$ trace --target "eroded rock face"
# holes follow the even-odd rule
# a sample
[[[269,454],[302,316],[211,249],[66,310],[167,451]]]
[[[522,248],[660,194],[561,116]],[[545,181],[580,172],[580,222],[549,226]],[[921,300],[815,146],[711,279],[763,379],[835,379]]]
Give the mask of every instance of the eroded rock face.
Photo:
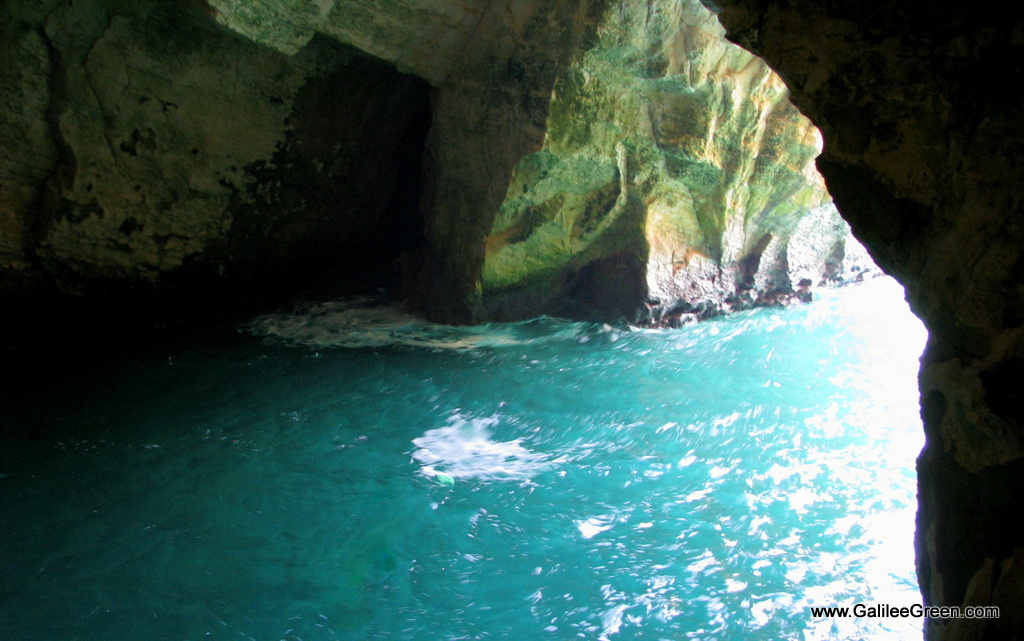
[[[209,14],[218,22],[250,39],[287,54],[296,54],[318,34],[348,43],[380,59],[393,63],[403,71],[415,74],[439,86],[459,60],[492,3],[483,0],[463,0],[459,2],[438,2],[434,0],[320,0],[306,3],[284,2],[278,0],[195,0],[203,3]]]
[[[424,230],[429,245],[423,252],[411,252],[401,262],[408,286],[420,308],[436,319],[463,320],[480,319],[484,310],[478,303],[479,273],[483,258],[483,238],[502,201],[513,167],[524,156],[539,149],[544,140],[552,86],[578,42],[593,26],[592,13],[603,11],[607,2],[580,3],[563,0],[534,0],[510,4],[483,0],[452,2],[334,2],[299,3],[265,0],[254,2],[182,0],[195,14],[264,46],[254,48],[268,58],[300,59],[325,39],[355,45],[439,86],[432,97],[432,124],[423,168],[427,176],[423,210],[429,214]],[[361,108],[380,117],[380,123],[360,122],[362,135],[379,138],[382,130],[398,131],[409,115],[387,111],[405,98],[387,93],[372,99]],[[260,191],[273,182],[258,163],[271,164],[265,155],[245,166],[258,168]],[[423,141],[415,134],[396,137],[410,143]],[[360,78],[338,89],[340,95],[358,85]],[[377,200],[388,201],[385,180]],[[253,183],[232,184],[243,194]],[[363,160],[369,170],[391,171]],[[280,111],[286,112],[292,96],[286,95]],[[405,101],[417,103],[419,95]]]
[[[790,265],[788,246],[801,218],[828,200],[811,162],[820,145],[815,130],[786,100],[786,88],[761,61],[723,39],[720,24],[695,0],[570,2],[566,0],[502,3],[207,1],[136,4],[131,9],[55,1],[11,10],[11,60],[4,95],[12,96],[10,196],[2,199],[10,230],[0,247],[13,285],[48,282],[68,292],[87,293],[141,285],[153,291],[213,275],[228,289],[266,288],[278,280],[335,280],[337,293],[381,283],[400,253],[405,285],[420,309],[437,320],[462,321],[519,318],[581,305],[633,318],[644,300],[657,300],[655,315],[683,306],[714,314],[743,297],[752,300],[765,291],[790,289],[800,269],[816,283],[835,271],[849,234],[827,240],[831,246]],[[417,156],[426,124],[424,87],[339,45],[339,41],[358,46],[436,84],[425,164]],[[420,230],[416,209],[426,212],[425,249],[413,252]],[[423,202],[418,201],[422,163],[426,178]],[[832,234],[828,224],[813,233]]]
[[[337,43],[316,37],[290,57],[221,29],[195,7],[163,3],[74,3],[4,4],[1,91],[4,103],[2,176],[0,258],[4,294],[42,288],[103,297],[187,292],[190,299],[271,298],[274,292],[295,296],[309,283],[340,291],[384,285],[391,262],[417,242],[421,151],[427,125],[427,85]]]
[[[695,0],[657,3],[621,2],[591,16],[592,24],[553,85],[542,147],[516,163],[504,199],[488,229],[473,307],[484,318],[514,318],[565,308],[569,300],[634,319],[644,300],[651,300],[654,318],[680,308],[711,316],[739,302],[738,291],[751,303],[771,290],[789,290],[804,276],[817,284],[825,279],[825,259],[838,252],[840,266],[849,234],[843,229],[799,227],[799,221],[829,199],[812,161],[819,151],[818,133],[788,101],[785,86],[759,59],[726,41],[715,17]],[[814,260],[805,250],[800,269],[790,269],[787,250],[791,238],[806,231],[829,236],[827,249]]]
[[[1021,79],[1024,74],[1024,13],[1019,6],[990,3],[942,6],[920,3],[846,3],[804,0],[783,3],[723,0],[722,19],[731,37],[762,56],[788,81],[794,102],[820,127],[826,144],[818,163],[838,206],[878,263],[907,285],[908,301],[931,332],[919,377],[927,442],[919,460],[918,573],[926,602],[938,605],[999,604],[1003,616],[996,620],[928,620],[928,639],[1016,639],[1024,634],[1020,603],[1024,601],[1024,535],[1011,516],[1024,509],[1024,424],[1019,381],[1024,367],[1024,226],[1021,219],[1024,122]]]
[[[815,129],[788,103],[786,87],[763,62],[725,40],[717,19],[696,0],[563,2],[558,0],[514,3],[331,2],[299,5],[273,0],[252,3],[212,0],[209,5],[217,21],[257,41],[285,52],[297,51],[315,33],[328,34],[416,72],[436,85],[428,149],[427,252],[406,264],[417,306],[435,319],[461,321],[521,318],[544,312],[573,312],[572,303],[633,319],[645,299],[656,299],[655,316],[682,306],[719,314],[740,291],[752,301],[769,290],[788,290],[804,276],[817,283],[838,272],[848,235],[841,229],[822,252],[803,252],[799,269],[789,267],[789,238],[810,229],[797,222],[829,199],[812,161],[821,147]],[[832,234],[832,226],[820,225],[813,233]]]
[[[402,251],[417,248],[421,153],[426,127],[427,86],[338,44],[349,43],[433,84],[423,192],[426,245],[403,261],[419,307],[437,319],[462,321],[536,313],[566,297],[626,314],[648,295],[674,302],[724,299],[744,286],[762,291],[853,259],[855,245],[838,247],[829,235],[841,233],[809,164],[819,144],[762,62],[721,42],[718,26],[696,3],[677,0],[370,1],[192,0],[126,3],[43,0],[0,4],[0,296],[49,290],[98,295],[189,290],[203,297],[288,291],[321,275],[342,291],[368,286]],[[780,71],[794,102],[823,132],[824,151],[817,164],[836,203],[878,263],[906,283],[910,302],[932,333],[920,376],[927,445],[920,460],[919,573],[926,601],[933,604],[999,604],[1004,616],[996,621],[929,621],[933,639],[1018,638],[1024,628],[1024,535],[1009,516],[1024,508],[1024,421],[1018,381],[1024,371],[1024,230],[1021,219],[1024,124],[1024,8],[1006,3],[935,4],[818,0],[719,0],[729,35]],[[399,228],[409,236],[380,245]]]

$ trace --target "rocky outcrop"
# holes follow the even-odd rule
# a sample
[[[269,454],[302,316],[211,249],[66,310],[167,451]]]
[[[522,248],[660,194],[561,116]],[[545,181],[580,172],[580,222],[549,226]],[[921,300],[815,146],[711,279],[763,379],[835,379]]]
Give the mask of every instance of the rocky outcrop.
[[[1020,604],[1024,598],[1024,535],[1011,516],[1024,510],[1024,414],[1018,380],[1024,368],[1024,227],[1022,223],[1024,108],[1021,94],[1024,11],[1019,6],[985,2],[937,7],[929,3],[842,3],[813,0],[781,2],[722,0],[722,19],[733,39],[763,56],[788,82],[794,103],[820,127],[826,144],[818,165],[840,210],[880,265],[906,284],[911,307],[926,323],[930,336],[919,379],[927,441],[919,461],[918,573],[926,603],[938,605],[999,605],[1002,617],[988,620],[927,620],[928,639],[1016,639],[1024,635]]]
[[[291,57],[218,28],[199,7],[161,3],[5,3],[0,91],[4,104],[0,248],[0,283],[7,294],[45,289],[109,299],[157,300],[182,294],[193,306],[197,301],[270,300],[275,292],[290,297],[319,284],[322,292],[359,291],[385,284],[391,263],[420,240],[418,208],[423,139],[429,122],[426,84],[325,38],[313,38]]]
[[[516,166],[504,200],[487,236],[480,280],[480,302],[488,316],[508,317],[541,311],[568,298],[606,309],[610,306],[630,320],[645,299],[653,302],[654,317],[679,308],[710,316],[728,309],[741,295],[753,302],[770,291],[790,291],[798,280],[809,275],[815,284],[823,280],[825,259],[837,242],[842,256],[846,230],[819,225],[813,232],[828,235],[829,247],[813,267],[805,252],[803,270],[812,272],[791,281],[786,255],[789,240],[813,229],[799,221],[829,199],[812,161],[820,150],[817,132],[788,101],[785,85],[759,59],[726,41],[715,17],[697,1],[625,2],[599,16],[595,31],[556,80],[542,149],[523,158]]]
[[[277,0],[134,4],[131,8],[50,0],[48,4],[6,8],[10,63],[2,81],[14,116],[1,135],[9,140],[2,253],[6,290],[52,288],[75,294],[121,298],[147,291],[155,301],[171,291],[208,299],[302,295],[313,282],[321,294],[363,291],[398,280],[384,276],[401,268],[405,291],[433,319],[458,321],[521,317],[554,311],[607,310],[632,320],[644,300],[657,300],[653,313],[691,307],[708,316],[765,292],[792,290],[789,240],[809,228],[798,221],[829,199],[811,162],[820,147],[816,131],[787,101],[785,86],[761,61],[724,40],[716,18],[695,0],[571,2],[556,0],[525,3],[329,2],[298,4]],[[815,283],[833,274],[848,235],[839,229],[824,253],[805,253],[803,269]],[[436,85],[425,159],[419,157],[427,124],[425,86],[337,43],[352,44]]]
[[[428,143],[428,190],[425,205],[428,246],[418,260],[405,261],[418,307],[434,318],[458,321],[524,317],[550,311],[579,312],[572,305],[609,310],[631,319],[645,299],[659,299],[659,311],[684,305],[719,313],[740,290],[753,299],[766,290],[792,290],[786,248],[802,217],[829,200],[812,162],[820,147],[815,129],[787,102],[785,86],[760,60],[726,41],[715,17],[696,0],[567,3],[563,2],[501,3],[322,3],[300,6],[273,0],[252,3],[212,0],[209,4],[216,21],[285,54],[298,51],[318,32],[356,45],[434,83],[433,125]],[[806,263],[816,284],[826,272],[823,255],[817,268]],[[841,256],[847,233],[832,238]]]

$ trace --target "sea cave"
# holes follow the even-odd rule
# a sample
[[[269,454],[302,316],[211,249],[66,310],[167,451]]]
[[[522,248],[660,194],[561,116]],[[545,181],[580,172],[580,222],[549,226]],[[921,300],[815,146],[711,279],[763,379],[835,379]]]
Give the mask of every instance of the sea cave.
[[[909,469],[858,441],[867,422],[924,426],[916,468],[915,523],[902,527],[916,559],[916,603],[926,606],[998,606],[999,617],[917,619],[926,640],[1015,639],[1022,634],[1021,536],[1009,517],[1022,503],[1022,432],[1018,368],[1024,369],[1024,280],[1020,221],[1023,9],[1008,5],[755,0],[322,1],[148,0],[136,3],[13,0],[0,7],[0,141],[0,277],[5,379],[0,485],[4,550],[14,570],[4,579],[0,621],[19,638],[429,638],[653,638],[685,634],[716,638],[859,638],[860,628],[814,626],[805,596],[744,597],[762,575],[793,583],[808,575],[838,586],[819,560],[841,552],[821,538],[818,563],[785,569],[756,541],[808,536],[803,523],[761,514],[774,500],[834,533],[857,534],[849,515],[810,480]],[[928,330],[916,383],[920,414],[889,419],[835,404],[837,398],[890,385],[866,373],[879,363],[812,348],[846,332],[844,300],[904,304]],[[714,539],[750,563],[741,568],[685,546]],[[809,378],[785,403],[776,396],[798,361]],[[842,464],[820,467],[819,441],[832,443]],[[701,454],[709,441],[762,454]],[[715,580],[687,585],[675,566]],[[698,398],[736,411],[702,414]],[[886,405],[865,395],[857,408]]]

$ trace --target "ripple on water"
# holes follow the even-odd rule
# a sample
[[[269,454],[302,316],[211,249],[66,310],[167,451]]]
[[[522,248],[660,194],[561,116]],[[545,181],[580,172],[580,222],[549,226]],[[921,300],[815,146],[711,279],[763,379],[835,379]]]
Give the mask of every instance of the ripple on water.
[[[12,418],[42,429],[0,452],[0,557],[4,558],[0,623],[8,639],[433,639],[904,639],[916,635],[920,621],[810,619],[808,606],[860,602],[917,603],[911,541],[915,500],[913,461],[921,442],[914,373],[924,334],[900,304],[899,289],[882,281],[824,295],[815,305],[741,313],[720,321],[669,331],[634,330],[551,319],[468,328],[433,326],[367,300],[328,303],[258,319],[250,327],[259,337],[150,359],[128,372],[98,376]]]

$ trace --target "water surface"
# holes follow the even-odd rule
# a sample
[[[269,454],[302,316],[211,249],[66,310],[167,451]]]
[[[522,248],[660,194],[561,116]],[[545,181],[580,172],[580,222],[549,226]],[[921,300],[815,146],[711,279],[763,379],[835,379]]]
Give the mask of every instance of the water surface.
[[[903,605],[920,602],[913,571],[914,459],[922,443],[915,374],[925,335],[892,281],[882,280],[823,294],[817,302],[781,310],[759,310],[676,330],[635,330],[551,319],[469,328],[439,328],[363,302],[330,303],[260,319],[242,333],[143,350],[8,408],[5,418],[11,433],[0,453],[0,627],[6,640],[89,641],[103,639],[333,640],[592,639],[906,639],[919,635],[920,620],[811,619],[807,606],[860,601]]]

